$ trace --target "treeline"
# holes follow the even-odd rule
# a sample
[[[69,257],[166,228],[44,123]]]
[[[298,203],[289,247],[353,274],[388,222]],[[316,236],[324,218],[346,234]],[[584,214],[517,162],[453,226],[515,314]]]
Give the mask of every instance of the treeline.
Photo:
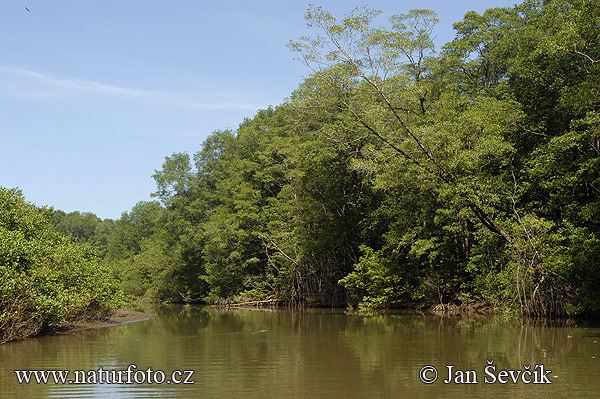
[[[223,302],[278,299],[284,302],[334,306],[349,304],[370,307],[426,307],[442,303],[466,305],[485,303],[534,315],[589,313],[600,310],[600,174],[600,69],[600,3],[581,1],[528,1],[513,8],[487,10],[482,16],[472,11],[455,25],[456,38],[436,54],[430,35],[437,20],[434,12],[421,10],[391,17],[387,25],[376,26],[380,12],[359,8],[340,21],[318,7],[309,9],[305,17],[316,34],[289,45],[313,72],[282,106],[259,111],[254,118],[244,121],[236,131],[217,131],[210,135],[196,154],[174,153],[155,174],[159,202],[140,203],[116,223],[107,239],[105,259],[122,281],[125,292],[158,300]]]
[[[455,25],[456,37],[436,54],[431,37],[437,18],[432,11],[420,10],[393,16],[381,27],[379,12],[360,8],[339,21],[318,7],[307,10],[306,19],[314,34],[289,46],[313,72],[283,105],[260,111],[233,131],[212,132],[197,154],[171,154],[155,174],[157,201],[139,203],[117,221],[93,221],[93,214],[55,214],[55,228],[96,245],[97,254],[119,279],[127,295],[161,301],[217,303],[276,300],[284,303],[329,306],[357,305],[368,308],[425,307],[451,303],[463,306],[485,304],[535,316],[597,313],[600,309],[600,30],[600,3],[590,0],[528,1],[513,8],[489,9],[482,16],[472,11]],[[68,219],[95,222],[94,234]]]
[[[337,306],[349,303],[372,307],[430,306],[440,303],[469,304],[483,302],[534,315],[596,312],[600,307],[600,125],[600,25],[600,3],[593,1],[528,1],[513,8],[488,10],[482,15],[470,11],[455,27],[457,36],[436,55],[430,35],[437,20],[434,12],[421,10],[391,17],[388,25],[376,26],[379,12],[360,8],[340,21],[318,7],[309,9],[305,17],[316,34],[289,45],[313,72],[282,106],[260,111],[234,131],[213,132],[196,155],[172,154],[155,175],[161,205],[141,203],[138,207],[155,209],[156,230],[150,233],[148,221],[139,208],[126,217],[146,232],[122,271],[138,281],[139,292],[150,289],[157,299],[210,301],[280,299],[286,302]]]

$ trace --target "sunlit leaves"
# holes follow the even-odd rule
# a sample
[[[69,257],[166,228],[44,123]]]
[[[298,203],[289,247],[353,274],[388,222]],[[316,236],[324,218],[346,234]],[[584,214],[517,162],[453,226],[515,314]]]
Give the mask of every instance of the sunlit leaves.
[[[38,208],[26,201],[19,190],[0,188],[0,343],[8,340],[21,338],[37,333],[42,327],[63,321],[84,317],[90,317],[120,304],[121,296],[116,284],[108,269],[100,264],[91,247],[75,243],[68,238],[52,230],[49,224],[50,210]]]

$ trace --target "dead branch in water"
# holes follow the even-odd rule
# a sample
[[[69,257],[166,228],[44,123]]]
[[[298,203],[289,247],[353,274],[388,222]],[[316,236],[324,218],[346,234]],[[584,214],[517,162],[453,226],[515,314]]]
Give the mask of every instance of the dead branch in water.
[[[230,307],[249,306],[259,306],[265,304],[270,304],[282,302],[278,299],[267,299],[265,300],[261,300],[244,302],[227,304],[226,303],[225,307]]]

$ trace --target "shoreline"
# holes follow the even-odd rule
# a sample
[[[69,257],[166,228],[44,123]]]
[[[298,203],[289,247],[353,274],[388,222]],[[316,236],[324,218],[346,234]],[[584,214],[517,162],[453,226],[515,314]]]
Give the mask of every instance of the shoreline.
[[[67,334],[72,332],[98,328],[110,327],[135,322],[144,321],[150,319],[153,315],[149,313],[139,311],[127,310],[115,310],[110,315],[94,320],[89,320],[78,322],[66,322],[53,326],[42,332],[38,335],[50,335]]]

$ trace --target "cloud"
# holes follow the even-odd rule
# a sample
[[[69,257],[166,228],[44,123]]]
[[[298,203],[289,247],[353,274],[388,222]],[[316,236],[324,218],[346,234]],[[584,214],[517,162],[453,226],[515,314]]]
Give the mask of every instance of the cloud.
[[[26,69],[0,66],[0,81],[12,88],[13,94],[24,96],[49,97],[62,97],[80,94],[98,96],[115,97],[164,106],[202,110],[226,110],[230,109],[253,110],[266,107],[266,104],[262,103],[229,100],[223,101],[203,101],[178,92],[139,89],[108,84],[96,81],[59,77]]]

